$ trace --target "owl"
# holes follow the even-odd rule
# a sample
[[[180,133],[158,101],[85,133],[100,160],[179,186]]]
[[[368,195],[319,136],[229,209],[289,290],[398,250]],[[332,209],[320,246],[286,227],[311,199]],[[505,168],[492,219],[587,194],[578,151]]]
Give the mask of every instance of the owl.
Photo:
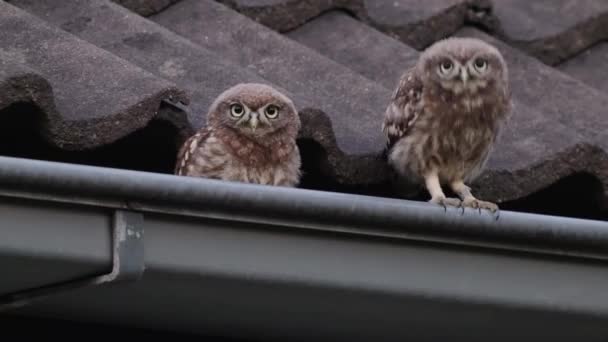
[[[431,197],[430,202],[446,206],[468,207],[498,211],[497,204],[476,199],[467,184],[475,179],[482,170],[490,154],[501,128],[509,117],[511,102],[507,66],[500,52],[492,46],[480,40],[471,38],[449,38],[437,42],[422,53],[416,65],[403,74],[386,110],[382,129],[388,140],[388,162],[400,176],[426,187]],[[459,198],[445,197],[442,186],[451,189]]]
[[[184,143],[179,152],[175,171],[177,175],[201,177],[240,182],[293,187],[299,183],[301,161],[296,139],[301,124],[298,113],[292,101],[286,96],[270,86],[250,83],[237,85],[222,93],[211,105],[207,117],[207,125]]]

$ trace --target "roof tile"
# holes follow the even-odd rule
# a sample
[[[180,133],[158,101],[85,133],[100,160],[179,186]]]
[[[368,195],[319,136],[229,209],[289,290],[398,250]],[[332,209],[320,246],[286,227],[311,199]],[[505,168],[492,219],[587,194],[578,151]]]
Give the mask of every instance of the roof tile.
[[[144,16],[148,16],[159,12],[179,0],[111,0],[117,3],[140,15]]]
[[[285,34],[290,38],[319,52],[331,59],[390,89],[396,85],[403,71],[415,64],[419,55],[418,51],[368,26],[343,12],[336,11],[326,13],[298,28]]]
[[[608,27],[608,2],[603,0],[544,0],[540,1],[516,0],[494,0],[493,5],[493,16],[498,19],[499,24],[498,30],[500,35],[512,44],[521,48],[548,64],[553,65],[565,60],[577,53],[602,40],[608,39],[608,31],[604,28]]]
[[[48,81],[33,70],[21,64],[15,62],[5,57],[0,56],[0,110],[4,109],[14,104],[24,102],[37,103],[39,107],[46,108],[54,108],[52,88]],[[56,112],[56,109],[51,110]]]
[[[558,66],[558,69],[574,78],[578,79],[595,88],[608,93],[608,42],[602,42],[563,63]]]
[[[296,28],[319,15],[330,10],[341,9],[348,11],[363,21],[394,37],[398,37],[409,45],[420,49],[439,39],[451,34],[468,22],[475,22],[485,20],[490,7],[490,0],[430,0],[426,1],[406,0],[309,0],[302,1],[293,0],[221,0],[240,12],[273,29],[281,32],[285,32]]]
[[[383,110],[390,96],[390,91],[343,66],[237,13],[229,8],[210,0],[185,0],[178,3],[151,19],[198,44],[244,67],[257,73],[269,81],[285,89],[308,102],[295,102],[299,108],[310,106],[324,111],[331,118],[338,145],[344,152],[351,154],[375,153],[383,149],[384,139],[381,133],[381,121]]]
[[[14,0],[14,4],[45,19],[50,23],[61,28],[142,68],[158,77],[172,81],[187,92],[192,101],[190,105],[190,120],[196,129],[204,124],[207,110],[214,98],[227,88],[237,83],[253,81],[264,83],[264,79],[251,70],[247,70],[229,62],[222,56],[199,46],[154,23],[110,2],[93,0],[64,0],[65,6],[57,6],[54,0]]]
[[[67,149],[77,149],[88,148],[112,142],[146,125],[157,113],[162,99],[185,100],[184,94],[177,90],[172,83],[163,80],[107,52],[48,25],[35,17],[4,2],[0,2],[0,58],[4,61],[1,66],[11,68],[8,63],[19,66],[23,69],[30,69],[45,79],[52,86],[54,105],[49,101],[39,102],[47,116],[47,134],[55,144]]]

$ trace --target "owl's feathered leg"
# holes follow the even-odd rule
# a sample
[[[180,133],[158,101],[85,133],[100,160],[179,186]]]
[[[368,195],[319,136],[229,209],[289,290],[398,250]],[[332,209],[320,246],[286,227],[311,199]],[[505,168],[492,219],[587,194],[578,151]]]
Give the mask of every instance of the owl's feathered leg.
[[[442,205],[447,211],[447,206],[460,207],[462,202],[456,198],[446,198],[446,197],[441,187],[438,175],[436,171],[431,172],[424,176],[425,182],[426,187],[431,196],[431,200],[428,202]]]
[[[467,207],[482,210],[480,209],[485,209],[489,210],[493,213],[498,212],[498,206],[492,202],[482,201],[477,199],[473,196],[469,187],[465,185],[463,181],[456,181],[451,183],[451,187],[454,192],[461,198],[463,207]]]

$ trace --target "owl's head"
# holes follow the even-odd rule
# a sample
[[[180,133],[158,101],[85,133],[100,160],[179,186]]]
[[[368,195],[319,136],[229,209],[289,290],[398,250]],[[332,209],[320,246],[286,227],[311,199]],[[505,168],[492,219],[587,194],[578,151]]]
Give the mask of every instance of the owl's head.
[[[494,47],[478,39],[472,38],[449,38],[437,42],[425,50],[419,60],[418,67],[426,74],[426,79],[436,83],[444,90],[458,94],[465,92],[474,93],[482,89],[506,85],[508,81],[508,73],[506,64],[500,52]]]
[[[255,138],[261,138],[275,132],[283,132],[295,136],[300,127],[300,119],[293,102],[286,96],[274,88],[264,84],[248,83],[243,83],[232,87],[223,92],[214,102],[211,106],[207,118],[209,125],[232,128],[242,134]]]

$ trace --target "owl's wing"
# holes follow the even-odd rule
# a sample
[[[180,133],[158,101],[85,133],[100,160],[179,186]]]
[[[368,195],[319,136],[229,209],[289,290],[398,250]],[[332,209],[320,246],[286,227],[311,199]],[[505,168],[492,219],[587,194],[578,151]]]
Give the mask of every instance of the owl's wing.
[[[415,69],[409,69],[401,78],[399,84],[392,96],[391,102],[385,112],[383,127],[383,131],[387,137],[389,149],[401,138],[407,135],[418,117],[423,111],[422,99],[423,83],[416,74]]]
[[[194,135],[186,140],[181,147],[178,153],[174,173],[177,175],[184,175],[187,166],[194,151],[206,141],[210,135],[211,131],[209,128],[203,128],[198,132]]]

